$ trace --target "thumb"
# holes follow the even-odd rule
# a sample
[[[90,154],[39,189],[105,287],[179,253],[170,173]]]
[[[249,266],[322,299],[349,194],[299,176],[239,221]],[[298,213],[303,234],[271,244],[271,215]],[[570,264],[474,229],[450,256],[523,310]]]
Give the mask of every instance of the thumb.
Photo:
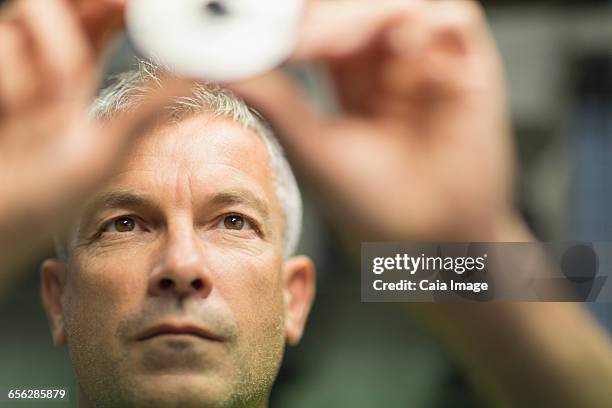
[[[175,99],[189,95],[194,81],[172,77],[164,77],[147,91],[144,95],[140,95],[137,107],[87,125],[93,127],[93,131],[87,132],[89,137],[84,138],[82,133],[78,134],[74,141],[73,156],[78,155],[82,161],[80,168],[89,169],[91,177],[95,180],[102,179],[109,175],[117,163],[142,136],[159,124],[165,116],[164,111]]]
[[[294,162],[309,174],[318,170],[328,153],[330,144],[329,135],[330,120],[323,118],[308,101],[298,85],[285,73],[280,70],[276,70],[252,79],[230,84],[229,88],[263,116],[271,125],[280,141],[290,157]]]
[[[101,53],[109,43],[124,27],[124,12],[126,4],[126,0],[77,0],[75,1],[79,16],[83,24],[85,30],[97,55]]]

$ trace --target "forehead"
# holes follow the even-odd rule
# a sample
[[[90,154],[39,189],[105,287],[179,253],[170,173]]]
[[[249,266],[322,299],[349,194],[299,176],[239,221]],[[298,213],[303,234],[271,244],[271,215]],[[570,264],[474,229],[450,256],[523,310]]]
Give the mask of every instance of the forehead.
[[[245,128],[229,119],[198,115],[173,124],[165,125],[142,137],[131,152],[123,161],[104,190],[112,190],[116,188],[140,190],[153,195],[161,194],[163,198],[171,200],[189,198],[194,199],[223,190],[235,188],[251,190],[267,201],[272,209],[280,211],[280,207],[275,194],[274,178],[269,165],[269,157],[265,144],[255,132]]]
[[[145,166],[152,161],[164,161],[169,159],[176,163],[193,168],[215,164],[235,167],[255,176],[264,176],[268,179],[272,178],[268,168],[268,155],[264,144],[260,137],[251,130],[245,128],[229,119],[200,115],[189,118],[178,123],[165,125],[151,132],[140,140],[128,161],[124,163],[123,170]]]

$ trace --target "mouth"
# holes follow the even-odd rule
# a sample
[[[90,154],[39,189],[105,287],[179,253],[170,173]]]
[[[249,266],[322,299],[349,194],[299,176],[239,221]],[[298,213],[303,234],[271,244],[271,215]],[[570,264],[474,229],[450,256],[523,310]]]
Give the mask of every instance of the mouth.
[[[164,337],[185,338],[193,338],[203,340],[219,342],[223,341],[223,339],[206,329],[195,325],[184,325],[162,324],[150,328],[146,330],[135,339],[140,342]]]

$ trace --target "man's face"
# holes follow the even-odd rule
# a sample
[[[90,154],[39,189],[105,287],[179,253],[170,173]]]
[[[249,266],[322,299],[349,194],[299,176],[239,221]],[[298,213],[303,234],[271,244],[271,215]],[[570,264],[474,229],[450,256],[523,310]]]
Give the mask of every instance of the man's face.
[[[53,334],[60,345],[64,334],[83,395],[100,406],[232,406],[246,403],[264,404],[279,367],[288,333],[286,318],[295,300],[294,278],[282,258],[283,214],[276,195],[267,150],[258,136],[228,120],[200,116],[156,130],[142,139],[107,185],[91,199],[82,215],[70,244],[70,259],[64,275],[57,272],[61,295],[60,329]],[[45,300],[53,326],[53,307]],[[56,262],[49,269],[58,269]]]

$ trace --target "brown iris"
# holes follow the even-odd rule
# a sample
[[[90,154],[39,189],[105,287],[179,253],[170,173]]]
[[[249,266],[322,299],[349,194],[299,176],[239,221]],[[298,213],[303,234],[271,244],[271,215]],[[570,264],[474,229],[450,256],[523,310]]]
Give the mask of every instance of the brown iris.
[[[119,217],[121,218],[117,218],[114,222],[115,227],[118,232],[128,232],[133,231],[135,227],[135,223],[133,219],[126,217]]]
[[[224,224],[228,229],[241,230],[243,227],[245,222],[243,217],[236,215],[232,215],[225,217]]]

